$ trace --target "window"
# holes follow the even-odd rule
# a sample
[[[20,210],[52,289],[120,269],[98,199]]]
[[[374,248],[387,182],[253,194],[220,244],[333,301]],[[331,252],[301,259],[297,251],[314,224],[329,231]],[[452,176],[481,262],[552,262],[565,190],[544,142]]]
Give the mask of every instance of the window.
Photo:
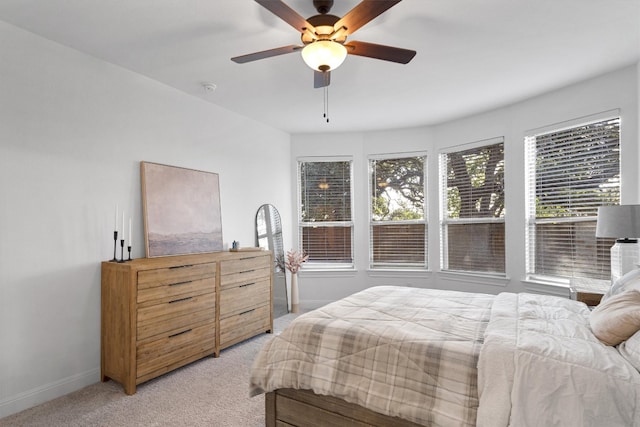
[[[480,272],[490,274],[503,274],[505,270],[505,227],[504,220],[505,210],[504,187],[504,145],[502,137],[467,146],[465,150],[451,151],[441,154],[440,162],[441,174],[442,219],[441,234],[441,262],[443,270],[467,272]]]
[[[318,267],[353,267],[353,259],[352,184],[352,162],[348,160],[332,161],[299,161],[299,192],[300,196],[299,217],[299,232],[300,246],[309,256],[308,263]]]
[[[598,206],[620,204],[620,166],[619,162],[620,146],[619,142],[620,118],[611,118],[531,135],[525,138],[527,169],[527,269],[528,275],[547,276],[567,280],[572,277],[610,279],[610,249],[614,239],[596,239],[595,234]]]
[[[370,186],[370,268],[427,268],[427,226],[425,218],[425,174],[426,156],[372,159],[369,162]]]

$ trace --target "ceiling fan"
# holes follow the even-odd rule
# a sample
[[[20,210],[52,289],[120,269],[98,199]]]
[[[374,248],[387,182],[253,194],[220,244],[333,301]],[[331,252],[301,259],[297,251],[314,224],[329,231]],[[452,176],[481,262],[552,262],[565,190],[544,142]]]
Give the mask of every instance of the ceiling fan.
[[[402,0],[363,0],[345,15],[341,18],[328,13],[335,2],[331,0],[312,0],[318,14],[305,19],[281,0],[254,0],[259,4],[289,24],[301,33],[302,46],[296,45],[290,45],[235,57],[230,59],[237,63],[245,63],[302,50],[302,56],[304,60],[314,71],[314,88],[321,88],[330,85],[330,72],[339,66],[344,60],[348,54],[406,64],[415,56],[417,51],[358,41],[352,41],[346,42],[347,37],[366,24]]]

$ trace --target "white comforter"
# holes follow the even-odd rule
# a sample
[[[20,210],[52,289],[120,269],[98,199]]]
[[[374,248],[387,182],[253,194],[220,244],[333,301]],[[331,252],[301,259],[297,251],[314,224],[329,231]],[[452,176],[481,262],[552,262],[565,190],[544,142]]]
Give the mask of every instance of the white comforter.
[[[504,293],[497,296],[492,307],[491,319],[485,333],[485,341],[480,353],[478,369],[479,405],[477,423],[478,427],[527,426],[582,426],[640,426],[640,374],[613,348],[600,343],[590,330],[588,321],[589,311],[585,305],[568,300],[537,295]]]

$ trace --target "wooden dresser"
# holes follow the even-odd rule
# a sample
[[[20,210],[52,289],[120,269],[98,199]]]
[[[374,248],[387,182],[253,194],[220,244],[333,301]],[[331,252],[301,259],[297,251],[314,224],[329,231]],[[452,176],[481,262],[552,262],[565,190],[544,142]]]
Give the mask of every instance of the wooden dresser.
[[[218,356],[221,349],[261,333],[272,331],[272,253],[265,251],[249,252],[223,252],[154,258],[145,258],[123,263],[102,262],[101,325],[101,381],[112,379],[121,383],[127,395],[135,393],[136,385],[209,355]]]

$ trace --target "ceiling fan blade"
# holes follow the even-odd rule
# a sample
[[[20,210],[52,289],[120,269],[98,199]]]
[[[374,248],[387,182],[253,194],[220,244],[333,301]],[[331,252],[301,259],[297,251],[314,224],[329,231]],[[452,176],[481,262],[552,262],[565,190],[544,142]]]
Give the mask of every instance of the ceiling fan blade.
[[[321,72],[319,71],[314,71],[314,88],[320,88],[325,87],[330,85],[330,71]]]
[[[416,54],[416,51],[394,47],[358,41],[351,41],[344,45],[347,49],[348,54],[367,57],[394,62],[405,64],[411,61]]]
[[[232,61],[240,64],[253,61],[267,58],[280,55],[291,53],[300,49],[302,46],[292,45],[276,48],[267,50],[244,55],[239,56],[231,58]]]
[[[313,32],[314,27],[295,11],[283,2],[279,0],[254,0],[259,4],[295,28],[299,32],[303,33],[307,30],[311,30]]]
[[[334,30],[336,31],[343,27],[346,27],[346,35],[351,34],[387,10],[401,1],[402,0],[364,0],[356,6],[340,19],[334,26]]]

